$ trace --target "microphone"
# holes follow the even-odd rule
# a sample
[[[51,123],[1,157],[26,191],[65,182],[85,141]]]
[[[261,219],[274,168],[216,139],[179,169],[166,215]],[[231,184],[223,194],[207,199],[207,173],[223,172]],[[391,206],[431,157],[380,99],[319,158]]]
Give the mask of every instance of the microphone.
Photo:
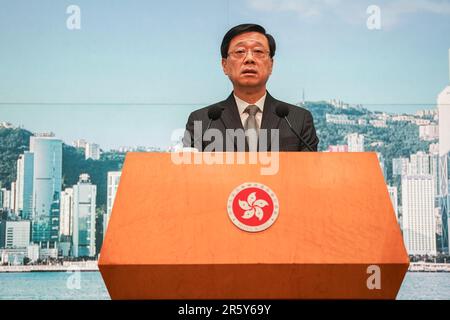
[[[223,110],[224,109],[218,106],[213,106],[208,109],[208,117],[210,120],[208,127],[208,130],[212,120],[213,121],[214,121],[220,118],[222,114]]]
[[[287,117],[290,111],[289,112],[289,107],[286,105],[278,105],[276,108],[275,112],[278,117],[284,119],[288,125],[290,129],[299,140],[306,146],[309,151],[314,151],[312,147],[296,132],[289,121]]]
[[[205,131],[209,130],[212,123],[212,121],[218,120],[221,116],[223,111],[223,108],[218,106],[213,106],[209,108],[207,113],[209,120],[207,127]],[[195,149],[195,146],[199,140],[203,138],[203,133],[201,133],[201,135],[195,139],[193,145]]]

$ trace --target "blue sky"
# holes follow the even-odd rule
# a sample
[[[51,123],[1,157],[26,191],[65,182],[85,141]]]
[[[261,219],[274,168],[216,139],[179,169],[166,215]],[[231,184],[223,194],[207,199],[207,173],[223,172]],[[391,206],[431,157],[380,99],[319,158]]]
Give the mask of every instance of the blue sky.
[[[106,149],[126,145],[168,146],[172,129],[184,126],[187,116],[192,110],[223,99],[231,92],[231,85],[221,71],[219,48],[224,33],[234,25],[247,22],[261,23],[277,40],[274,72],[268,84],[269,92],[279,99],[292,103],[299,102],[304,88],[307,100],[323,100],[338,98],[351,103],[363,103],[368,109],[401,112],[433,107],[438,93],[449,83],[450,1],[395,0],[387,1],[293,0],[139,1],[51,1],[12,1],[0,0],[0,121],[8,121],[34,131],[53,131],[66,142],[81,138],[96,142]],[[81,30],[70,31],[66,28],[67,8],[72,3],[81,8]],[[368,30],[366,8],[373,3],[381,8],[381,30]]]

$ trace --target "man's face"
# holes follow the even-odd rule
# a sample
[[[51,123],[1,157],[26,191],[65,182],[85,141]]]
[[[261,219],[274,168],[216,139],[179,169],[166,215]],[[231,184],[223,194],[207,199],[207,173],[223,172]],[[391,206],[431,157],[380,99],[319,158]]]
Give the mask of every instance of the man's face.
[[[230,43],[228,51],[228,57],[222,60],[222,65],[224,72],[230,79],[234,86],[238,86],[243,88],[248,87],[248,88],[265,86],[268,79],[272,72],[273,60],[269,54],[269,44],[267,39],[263,34],[256,32],[248,32],[239,35],[233,38]]]

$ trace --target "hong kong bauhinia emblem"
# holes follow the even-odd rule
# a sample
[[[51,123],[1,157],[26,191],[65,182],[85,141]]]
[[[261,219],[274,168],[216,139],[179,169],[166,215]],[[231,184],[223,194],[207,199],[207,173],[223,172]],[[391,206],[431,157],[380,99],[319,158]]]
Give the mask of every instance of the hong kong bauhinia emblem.
[[[247,182],[236,187],[231,193],[228,199],[227,208],[228,214],[231,220],[236,226],[242,230],[250,232],[257,232],[262,231],[268,228],[274,223],[278,216],[279,210],[279,205],[278,200],[274,192],[268,187],[262,184],[254,182]]]

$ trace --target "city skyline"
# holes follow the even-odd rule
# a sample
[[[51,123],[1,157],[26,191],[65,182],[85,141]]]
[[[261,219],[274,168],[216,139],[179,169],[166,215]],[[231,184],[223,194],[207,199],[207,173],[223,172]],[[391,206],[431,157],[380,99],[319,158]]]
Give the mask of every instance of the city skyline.
[[[445,220],[436,219],[435,214],[444,214],[446,208],[442,207],[442,198],[446,204],[450,201],[447,190],[442,193],[439,187],[442,165],[438,165],[439,159],[438,148],[430,146],[429,152],[419,151],[408,158],[402,158],[392,159],[393,175],[401,175],[402,205],[397,209],[398,196],[397,187],[388,184],[387,188],[390,194],[395,214],[403,233],[406,248],[411,255],[436,254],[446,247],[442,242],[445,237]],[[96,185],[91,184],[89,175],[81,173],[77,184],[64,190],[54,185],[53,178],[46,184],[32,190],[36,194],[47,193],[45,189],[52,185],[51,189],[58,189],[62,192],[59,198],[57,212],[61,215],[58,219],[60,230],[58,235],[65,238],[74,236],[73,244],[74,248],[71,255],[79,257],[78,248],[84,252],[82,256],[95,256],[95,239],[98,235],[95,228],[96,196]],[[31,154],[35,154],[41,161],[34,163],[33,168],[42,168],[36,172],[42,176],[42,172],[47,172],[49,166],[55,166],[55,158],[48,156],[61,141],[53,137],[46,136],[36,137],[32,136],[30,139],[32,147]],[[121,174],[121,171],[108,171],[107,176],[107,210],[103,215],[103,224],[101,228],[105,233]],[[11,186],[10,192],[7,196],[11,198],[4,207],[17,213],[21,211],[19,203],[24,203],[25,193],[18,192],[22,187],[20,182],[28,177],[18,175],[17,179]],[[347,135],[347,147],[344,152],[364,152],[364,135],[354,133]],[[37,182],[34,170],[25,170],[25,158],[30,152],[26,152],[18,157],[18,170],[33,176]],[[59,247],[66,257],[71,249],[67,242],[61,238]],[[22,240],[27,229],[22,228],[15,237]],[[378,159],[383,170],[384,164],[383,159],[380,155]],[[46,194],[44,200],[49,204],[50,194]],[[77,229],[81,232],[82,242],[78,238]],[[36,216],[32,216],[33,233]],[[435,198],[440,200],[439,206],[435,206]],[[441,245],[437,247],[438,236],[440,237]],[[82,196],[84,200],[77,200],[78,195]],[[56,166],[59,167],[60,160],[56,160]],[[82,231],[78,224],[79,220],[82,225]],[[28,161],[36,160],[32,156]],[[328,117],[333,122],[336,118]],[[422,116],[430,116],[427,112]],[[448,181],[446,169],[444,173]],[[333,152],[343,152],[338,149]],[[53,147],[50,143],[57,143]],[[339,125],[347,125],[347,122]],[[53,201],[51,207],[53,212]],[[22,211],[21,216],[26,213]]]

